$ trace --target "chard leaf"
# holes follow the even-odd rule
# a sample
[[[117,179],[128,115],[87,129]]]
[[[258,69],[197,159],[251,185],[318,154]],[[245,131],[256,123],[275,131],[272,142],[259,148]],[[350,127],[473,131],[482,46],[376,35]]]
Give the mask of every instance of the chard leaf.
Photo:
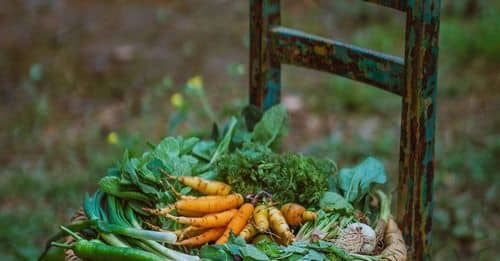
[[[267,256],[274,259],[279,258],[277,257],[283,258],[287,256],[287,253],[282,253],[281,248],[278,244],[270,240],[262,240],[264,241],[259,241],[255,246]],[[288,254],[291,255],[291,254],[292,253]]]
[[[199,175],[198,177],[208,180],[215,180],[217,178],[218,174],[218,173],[212,170],[208,170],[210,171],[207,171]]]
[[[384,184],[387,180],[386,173],[383,164],[378,160],[372,157],[369,157],[353,168],[344,168],[340,170],[339,177],[339,182],[338,186],[344,194],[344,198],[351,203],[357,203],[371,190],[374,184]]]
[[[343,197],[339,194],[335,192],[331,192],[329,191],[324,193],[319,203],[321,208],[326,211],[343,211],[346,213],[351,213],[354,209],[352,205]]]
[[[206,160],[207,161],[209,161],[212,155],[216,148],[216,142],[212,140],[208,140],[206,141],[201,141],[196,144],[193,149],[192,152],[194,155]]]
[[[179,155],[181,151],[181,145],[177,139],[173,137],[168,137],[164,139],[156,146],[156,147],[154,151],[155,156],[161,160],[169,159],[170,158],[179,156]]]
[[[309,250],[309,251],[306,255],[301,258],[301,260],[306,261],[321,261],[325,260],[325,256],[322,254],[314,250]]]
[[[191,152],[193,149],[197,144],[200,140],[199,138],[195,137],[191,137],[186,139],[182,142],[181,153],[184,154]]]
[[[247,244],[243,247],[242,247],[240,251],[241,255],[244,259],[244,260],[261,261],[269,261],[270,259],[262,252],[259,249],[252,245],[248,244]]]
[[[128,178],[131,182],[133,184],[137,186],[143,193],[157,196],[158,198],[158,191],[153,187],[149,185],[142,182],[139,178],[138,172],[135,170],[139,170],[139,165],[140,163],[138,159],[134,158],[133,157],[130,161],[125,164],[123,171],[127,174],[128,174]]]
[[[228,253],[216,245],[208,245],[208,244],[203,246],[200,250],[199,255],[203,260],[218,261],[230,261],[235,260]]]
[[[157,158],[154,158],[146,164],[147,169],[149,169],[154,176],[158,181],[158,183],[162,176],[162,174],[160,171],[160,169],[165,169],[165,166],[161,160]]]
[[[272,145],[279,143],[279,138],[287,134],[288,130],[288,117],[286,109],[283,105],[275,105],[268,110],[264,113],[262,118],[255,126],[252,133],[252,141],[262,144],[269,147],[273,147]]]
[[[297,245],[295,241],[294,244],[288,246],[283,249],[284,252],[299,254],[305,254],[307,251],[308,250],[304,247],[306,246],[302,247]]]

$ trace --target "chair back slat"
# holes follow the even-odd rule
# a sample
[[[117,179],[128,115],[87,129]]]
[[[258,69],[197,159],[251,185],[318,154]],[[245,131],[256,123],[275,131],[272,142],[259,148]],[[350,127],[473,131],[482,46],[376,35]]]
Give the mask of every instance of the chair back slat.
[[[402,95],[402,89],[404,81],[404,62],[402,58],[388,55],[359,47],[320,37],[283,27],[276,27],[271,30],[270,35],[271,46],[273,55],[279,62],[337,74],[348,78],[369,84],[398,95]]]

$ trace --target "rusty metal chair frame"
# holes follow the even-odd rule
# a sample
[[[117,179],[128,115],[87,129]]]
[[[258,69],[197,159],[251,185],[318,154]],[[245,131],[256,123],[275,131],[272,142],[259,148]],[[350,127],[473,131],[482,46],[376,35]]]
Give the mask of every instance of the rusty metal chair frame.
[[[440,16],[440,0],[364,0],[398,10],[406,13],[406,33],[404,58],[391,56],[280,26],[280,15],[281,11],[280,0],[250,0],[250,103],[266,109],[280,102],[281,84],[281,64],[289,64],[332,73],[372,85],[402,97],[399,173],[397,201],[397,221],[402,229],[409,252],[409,257],[415,260],[430,259],[431,227],[433,203],[434,151],[435,132],[438,42],[438,35]]]

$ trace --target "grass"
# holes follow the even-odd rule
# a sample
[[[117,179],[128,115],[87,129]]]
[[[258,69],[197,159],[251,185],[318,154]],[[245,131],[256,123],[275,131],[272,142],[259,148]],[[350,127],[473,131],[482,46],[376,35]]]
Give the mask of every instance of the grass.
[[[119,35],[129,35],[118,39],[104,31],[97,35],[87,27],[88,17],[80,17],[74,28],[67,28],[63,37],[49,27],[33,27],[45,35],[40,38],[33,37],[34,46],[18,44],[7,53],[0,51],[0,80],[3,106],[0,110],[0,126],[10,126],[0,133],[0,232],[0,260],[34,260],[47,237],[66,221],[80,205],[83,193],[95,189],[97,180],[121,155],[125,148],[135,151],[143,150],[147,141],[157,142],[163,136],[207,128],[209,121],[197,98],[186,91],[185,84],[190,77],[200,74],[204,77],[206,95],[220,118],[234,113],[246,103],[248,35],[245,3],[225,4],[229,11],[222,18],[213,16],[219,8],[206,5],[202,15],[191,8],[192,3],[159,6],[144,5],[142,10],[123,5],[120,10],[157,18],[132,20],[147,31],[135,33],[120,31]],[[478,12],[465,17],[466,1],[444,2],[440,42],[437,142],[436,147],[436,203],[434,219],[433,250],[435,260],[468,259],[487,260],[499,255],[498,249],[499,235],[492,227],[498,226],[499,197],[500,181],[493,176],[498,172],[500,153],[500,121],[496,115],[500,96],[497,86],[500,49],[500,34],[494,25],[500,13],[499,5],[487,6],[480,1]],[[294,128],[287,146],[312,154],[334,158],[341,166],[348,166],[368,155],[374,155],[382,159],[391,175],[391,189],[395,186],[398,159],[400,100],[388,93],[338,77],[284,65],[284,95],[298,95],[304,103],[302,109],[292,115]],[[400,15],[390,19],[395,12],[385,9],[372,9],[369,4],[351,6],[349,1],[307,1],[305,9],[295,1],[284,1],[285,8],[284,23],[297,28],[396,55],[401,55],[404,36]],[[137,59],[130,62],[116,61],[101,53],[95,54],[91,50],[108,47],[99,40],[136,43]],[[23,12],[10,5],[5,5],[10,15],[4,21],[15,21],[11,31],[29,31],[33,28],[16,20],[14,16],[22,17]],[[185,111],[175,109],[169,102],[173,93],[182,93],[187,106]],[[121,30],[120,23],[128,22],[109,12],[115,21],[108,24],[108,29]],[[112,131],[118,135],[118,143],[109,144],[106,138]],[[199,24],[207,24],[204,31],[189,23],[184,17],[190,17]],[[34,13],[50,15],[49,4]],[[116,10],[114,5],[102,5],[103,10]],[[229,30],[207,30],[211,25]],[[164,51],[156,53],[146,53],[156,48]],[[318,119],[319,125],[311,124],[311,119]],[[180,33],[174,38],[166,32]]]

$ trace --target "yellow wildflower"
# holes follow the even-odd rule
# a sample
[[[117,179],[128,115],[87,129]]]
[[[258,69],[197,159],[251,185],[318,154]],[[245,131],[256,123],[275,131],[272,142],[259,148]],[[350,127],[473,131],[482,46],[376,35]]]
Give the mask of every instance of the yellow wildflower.
[[[108,144],[114,145],[119,143],[119,137],[117,133],[115,132],[110,132],[107,136],[107,140]]]
[[[196,90],[201,90],[203,88],[203,84],[202,77],[199,75],[196,76],[191,78],[190,78],[187,83],[189,89],[190,88]]]
[[[182,108],[184,105],[184,99],[181,93],[174,93],[171,97],[171,99],[170,100],[172,105],[177,108]]]

